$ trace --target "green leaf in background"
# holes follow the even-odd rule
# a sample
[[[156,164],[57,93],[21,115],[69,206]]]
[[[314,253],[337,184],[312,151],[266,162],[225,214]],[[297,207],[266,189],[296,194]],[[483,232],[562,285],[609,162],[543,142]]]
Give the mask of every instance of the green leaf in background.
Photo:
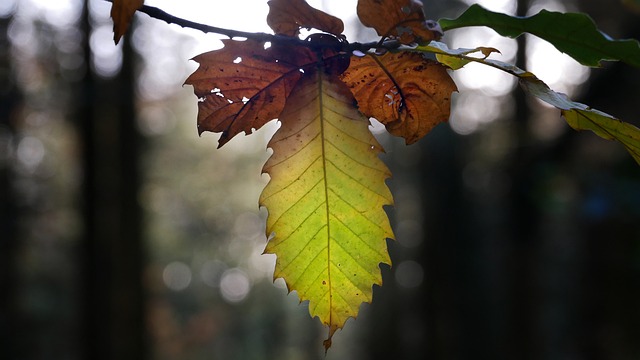
[[[633,157],[639,165],[640,163],[640,129],[628,123],[622,121],[610,115],[595,109],[593,109],[584,104],[572,101],[564,94],[553,91],[543,82],[534,76],[528,75],[521,78],[521,85],[532,94],[543,101],[556,107],[561,110],[562,115],[570,126],[576,130],[591,130],[597,135],[608,140],[616,140],[622,144]]]
[[[487,48],[480,47],[476,49],[450,49],[443,43],[432,41],[429,45],[415,47],[413,51],[434,53],[440,59],[445,59],[444,65],[453,64],[456,69],[469,62],[476,62],[499,69],[519,78],[524,89],[539,99],[561,110],[562,115],[570,126],[576,130],[591,130],[597,135],[608,140],[615,140],[621,143],[640,165],[640,129],[603,112],[591,108],[584,104],[572,101],[564,94],[551,90],[548,85],[539,79],[532,73],[519,68],[517,66],[496,60],[484,58],[475,58],[467,55]],[[453,57],[459,60],[452,61]]]
[[[537,14],[529,17],[516,17],[490,11],[478,5],[474,4],[456,19],[440,19],[439,23],[443,30],[474,26],[485,26],[494,30],[503,36],[514,38],[526,33],[530,33],[543,39],[555,46],[558,50],[567,54],[585,66],[600,67],[603,60],[620,61],[640,68],[640,44],[636,39],[616,40],[612,39],[597,29],[592,19],[585,14],[575,13],[562,13],[543,10]]]

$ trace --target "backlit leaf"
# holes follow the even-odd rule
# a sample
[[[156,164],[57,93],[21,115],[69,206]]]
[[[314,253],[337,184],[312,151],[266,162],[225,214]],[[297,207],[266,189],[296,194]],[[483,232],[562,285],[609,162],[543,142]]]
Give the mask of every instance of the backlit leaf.
[[[491,59],[468,57],[463,51],[448,49],[445,44],[434,43],[427,46],[419,46],[414,50],[423,51],[460,58],[468,62],[472,61],[484,64],[506,72],[519,78],[523,88],[539,99],[559,109],[562,115],[570,126],[577,130],[591,130],[597,135],[608,140],[615,140],[621,143],[640,165],[640,129],[601,111],[591,108],[584,104],[572,101],[564,94],[551,90],[548,85],[539,79],[533,74],[514,65]]]
[[[479,47],[471,49],[466,48],[450,49],[443,43],[433,41],[423,48],[431,48],[436,54],[437,61],[453,70],[457,70],[463,67],[471,61],[457,55],[469,55],[477,53],[482,53],[482,59],[485,59],[493,53],[500,53],[500,51],[491,47]]]
[[[426,20],[424,15],[422,2],[415,0],[358,0],[357,13],[360,20],[365,26],[375,29],[379,36],[390,38],[394,38],[405,44],[414,43],[427,43],[432,40],[439,39],[442,34],[438,24],[434,21]]]
[[[294,49],[299,51],[281,51],[279,47],[273,46],[265,49],[262,43],[251,40],[243,41],[223,40],[224,48],[199,55],[192,59],[200,64],[199,68],[186,80],[185,84],[193,85],[195,94],[200,100],[198,104],[198,130],[200,134],[205,131],[220,132],[219,147],[223,145],[240,132],[251,133],[279,115],[283,108],[287,97],[301,76],[300,68],[310,64],[315,65],[315,56],[304,48]]]
[[[344,29],[344,24],[340,19],[312,7],[304,0],[270,0],[268,3],[270,10],[267,17],[267,23],[273,29],[276,34],[291,36],[297,36],[301,28],[313,28],[336,35],[340,35]]]
[[[114,41],[116,45],[126,32],[130,24],[134,14],[138,9],[142,7],[144,0],[113,0],[110,15],[114,23],[113,32],[114,30]]]
[[[428,133],[436,125],[449,119],[450,111],[451,93],[457,90],[455,84],[443,66],[437,62],[424,58],[421,54],[406,52],[388,53],[382,56],[370,55],[363,57],[352,57],[350,66],[342,76],[343,81],[349,86],[358,103],[360,111],[367,116],[375,118],[386,126],[388,131],[397,136],[402,136],[408,144],[414,143]]]
[[[351,317],[356,317],[361,303],[372,301],[372,285],[382,285],[379,263],[391,264],[384,239],[394,237],[383,206],[392,204],[392,196],[384,181],[391,173],[378,157],[382,149],[368,129],[369,121],[358,112],[348,88],[334,75],[327,75],[323,70],[311,73],[307,72],[293,90],[279,119],[282,125],[268,145],[274,150],[263,169],[272,178],[260,196],[260,204],[268,209],[267,235],[273,234],[264,252],[277,255],[274,278],[283,277],[289,290],[297,292],[301,301],[309,301],[309,312],[329,328],[329,337],[325,342],[325,348],[330,347],[332,335]]]
[[[562,115],[570,126],[576,130],[589,130],[601,137],[608,140],[615,140],[621,143],[640,165],[640,129],[628,123],[622,121],[610,115],[595,109],[593,109],[584,104],[572,101],[564,94],[552,91],[545,83],[534,77],[529,76],[521,78],[521,83],[531,94],[561,110]]]
[[[593,21],[588,15],[579,13],[563,13],[541,10],[538,14],[528,17],[515,17],[487,10],[476,4],[471,6],[461,15],[456,19],[442,19],[438,21],[444,31],[457,28],[473,26],[487,26],[504,36],[515,38],[525,33],[530,33],[547,41],[553,45],[560,51],[565,53],[584,65],[596,67],[601,65],[601,61],[606,60],[621,61],[634,66],[640,66],[640,43],[636,40],[614,40],[597,29]]]

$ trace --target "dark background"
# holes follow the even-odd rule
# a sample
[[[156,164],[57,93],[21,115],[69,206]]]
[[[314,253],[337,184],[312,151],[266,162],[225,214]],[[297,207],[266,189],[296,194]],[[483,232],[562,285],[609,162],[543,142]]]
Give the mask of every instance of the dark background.
[[[264,213],[255,207],[263,181],[258,174],[265,159],[266,133],[230,143],[230,150],[215,150],[215,135],[197,139],[195,128],[195,98],[180,84],[181,72],[159,57],[167,73],[177,72],[177,79],[166,80],[173,92],[158,93],[157,84],[145,79],[144,45],[172,50],[191,40],[152,41],[142,26],[120,46],[122,66],[100,71],[91,34],[109,27],[106,4],[84,9],[79,1],[75,19],[59,27],[43,17],[25,17],[27,2],[18,1],[0,20],[0,359],[296,359],[323,358],[320,343],[326,333],[284,289],[272,285],[253,260],[263,243]],[[361,316],[337,334],[327,358],[374,359],[640,359],[640,168],[620,145],[562,127],[552,136],[541,136],[533,129],[541,119],[560,115],[530,99],[518,88],[500,99],[502,111],[496,120],[465,136],[444,124],[417,144],[406,148],[399,139],[381,136],[388,153],[384,157],[395,176],[389,181],[397,206],[389,211],[398,241],[389,243],[394,268],[383,266],[384,287],[374,289],[374,303],[363,306]],[[615,62],[595,71],[572,95],[575,99],[638,125],[639,70]],[[616,38],[640,38],[640,16],[616,1],[583,0],[563,3],[571,10],[589,12],[601,29]],[[250,280],[250,292],[239,301],[224,296],[220,282],[230,268]],[[456,17],[466,6],[453,1],[428,1],[428,17]],[[525,68],[525,39],[520,39],[515,61]],[[190,268],[186,287],[179,286],[180,274],[176,262]],[[535,2],[518,0],[518,13],[524,15]]]

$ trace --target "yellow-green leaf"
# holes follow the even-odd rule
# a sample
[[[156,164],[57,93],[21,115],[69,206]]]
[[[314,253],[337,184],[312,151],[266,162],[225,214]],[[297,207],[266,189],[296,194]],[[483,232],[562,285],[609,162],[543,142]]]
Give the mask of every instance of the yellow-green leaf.
[[[309,300],[309,310],[312,317],[318,317],[323,324],[329,327],[329,337],[325,342],[325,348],[330,347],[332,335],[351,317],[356,317],[361,303],[372,301],[372,285],[382,285],[379,263],[391,263],[386,247],[386,238],[392,238],[393,234],[382,206],[392,205],[392,197],[385,181],[391,174],[379,158],[382,148],[368,130],[369,121],[358,112],[354,99],[346,85],[334,75],[328,75],[322,71],[313,71],[304,75],[291,93],[279,118],[282,125],[269,144],[274,153],[262,169],[272,177],[261,195],[260,204],[268,209],[267,235],[271,237],[264,252],[278,255],[273,279],[283,277],[290,292],[296,290],[301,301]]]
[[[521,84],[531,93],[540,99],[552,105],[561,110],[562,115],[570,126],[576,130],[588,130],[592,131],[597,135],[608,140],[616,140],[622,144],[632,156],[640,165],[640,129],[629,123],[624,122],[610,115],[595,109],[593,109],[584,104],[573,101],[564,94],[553,91],[544,83],[538,79],[532,76],[521,78]]]
[[[472,61],[459,56],[459,55],[463,55],[467,56],[479,52],[483,54],[482,59],[485,59],[493,53],[500,53],[500,51],[491,47],[480,47],[472,49],[463,48],[455,49],[449,49],[444,43],[433,41],[426,46],[422,47],[426,49],[431,49],[435,52],[437,60],[444,65],[453,70],[457,70],[463,67]]]
[[[573,101],[564,94],[554,91],[545,83],[539,79],[532,73],[519,68],[514,65],[491,59],[470,57],[465,49],[450,49],[443,43],[432,42],[427,46],[418,46],[413,51],[434,53],[438,55],[444,55],[447,59],[457,58],[464,62],[476,62],[493,67],[518,77],[523,88],[539,99],[559,109],[562,115],[570,126],[577,130],[591,130],[597,135],[608,140],[615,140],[621,143],[640,165],[640,129],[631,124],[622,121],[610,115],[581,103]]]

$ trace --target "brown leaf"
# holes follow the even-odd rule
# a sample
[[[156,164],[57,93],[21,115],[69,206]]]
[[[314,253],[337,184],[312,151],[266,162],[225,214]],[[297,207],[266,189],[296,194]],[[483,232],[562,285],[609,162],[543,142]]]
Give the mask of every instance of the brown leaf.
[[[425,135],[436,125],[447,120],[450,114],[451,93],[458,90],[445,67],[438,63],[424,58],[422,54],[403,52],[401,53],[388,53],[382,56],[369,55],[364,57],[353,57],[349,67],[341,78],[348,85],[358,102],[360,111],[367,116],[375,118],[386,126],[387,130],[394,135],[404,137],[407,144],[414,143]]]
[[[268,25],[273,29],[276,34],[291,36],[297,36],[299,32],[300,28],[313,28],[336,35],[340,35],[344,29],[344,24],[340,19],[310,6],[303,0],[270,0],[268,3],[270,10],[267,19]]]
[[[357,11],[358,16],[361,22],[366,26],[374,28],[379,36],[394,38],[405,44],[414,43],[427,43],[432,40],[438,40],[442,35],[442,31],[439,26],[435,21],[425,19],[422,2],[415,0],[358,0]]]
[[[114,41],[116,45],[126,32],[136,11],[142,7],[144,0],[113,0],[110,15],[114,23]]]
[[[252,40],[243,41],[223,40],[224,48],[196,56],[193,60],[200,64],[199,68],[186,79],[185,84],[193,85],[195,94],[200,100],[198,104],[198,130],[200,134],[205,131],[220,132],[219,148],[240,132],[250,134],[271,120],[279,116],[291,91],[305,70],[317,67],[318,59],[314,52],[305,47],[280,46],[276,44],[266,49],[263,43]],[[348,59],[344,60],[344,54],[328,50],[323,53],[326,70],[336,73],[337,69],[341,71],[348,66]]]

